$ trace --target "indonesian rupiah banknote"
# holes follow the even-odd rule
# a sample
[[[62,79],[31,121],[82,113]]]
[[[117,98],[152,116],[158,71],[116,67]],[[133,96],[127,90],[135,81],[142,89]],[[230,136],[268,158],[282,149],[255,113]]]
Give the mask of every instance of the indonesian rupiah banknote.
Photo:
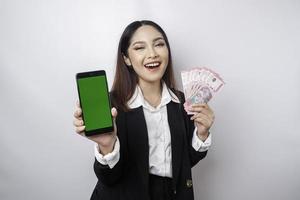
[[[206,103],[223,87],[225,83],[219,74],[205,67],[197,67],[199,68],[194,68],[190,70],[184,71],[181,72],[181,76],[182,80],[184,94],[185,96],[185,100],[184,107],[188,114],[193,114],[195,113],[189,111],[189,107],[190,108],[192,104],[201,103]]]

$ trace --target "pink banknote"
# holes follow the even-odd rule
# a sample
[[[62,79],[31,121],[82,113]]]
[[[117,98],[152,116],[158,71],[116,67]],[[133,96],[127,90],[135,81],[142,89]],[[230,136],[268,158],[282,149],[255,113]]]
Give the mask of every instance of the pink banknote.
[[[201,103],[206,103],[211,100],[214,95],[223,87],[225,83],[219,74],[205,67],[198,67],[190,70],[184,71],[181,72],[181,76],[182,80],[184,94],[185,96],[185,100],[184,107],[188,114],[193,114],[195,113],[189,111],[189,107],[190,108],[192,104]]]

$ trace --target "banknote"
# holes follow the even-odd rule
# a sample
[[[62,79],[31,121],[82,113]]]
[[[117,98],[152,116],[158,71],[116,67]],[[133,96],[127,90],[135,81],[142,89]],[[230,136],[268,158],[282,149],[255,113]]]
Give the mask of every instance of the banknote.
[[[193,114],[195,113],[189,111],[189,109],[193,104],[200,103],[205,103],[209,102],[218,91],[223,87],[225,83],[218,73],[217,73],[210,69],[205,67],[198,67],[190,70],[183,71],[181,72],[181,76],[183,87],[183,91],[185,96],[185,100],[184,107],[188,114]]]

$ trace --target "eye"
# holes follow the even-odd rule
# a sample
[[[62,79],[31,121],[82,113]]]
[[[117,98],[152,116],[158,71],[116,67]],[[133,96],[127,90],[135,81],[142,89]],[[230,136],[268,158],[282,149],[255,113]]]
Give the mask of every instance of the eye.
[[[144,46],[138,46],[134,47],[134,50],[141,50],[145,48]]]
[[[159,46],[160,47],[165,46],[165,43],[161,42],[157,44],[154,46]]]

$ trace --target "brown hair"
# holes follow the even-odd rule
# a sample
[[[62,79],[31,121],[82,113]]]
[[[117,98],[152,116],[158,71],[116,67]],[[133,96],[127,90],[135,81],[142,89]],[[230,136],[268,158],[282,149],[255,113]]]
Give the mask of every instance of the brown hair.
[[[120,39],[118,48],[117,57],[116,70],[113,84],[111,94],[112,101],[112,105],[119,109],[123,111],[128,111],[129,109],[127,105],[127,101],[131,98],[134,92],[138,82],[138,76],[132,68],[127,66],[124,60],[123,55],[128,57],[128,53],[127,51],[130,44],[130,41],[133,35],[138,28],[144,25],[149,25],[153,27],[159,31],[162,35],[166,43],[169,53],[169,60],[168,65],[164,74],[162,78],[168,88],[176,88],[174,76],[173,72],[171,52],[168,40],[166,34],[160,26],[154,22],[146,20],[140,21],[135,21],[128,25],[125,29]]]

